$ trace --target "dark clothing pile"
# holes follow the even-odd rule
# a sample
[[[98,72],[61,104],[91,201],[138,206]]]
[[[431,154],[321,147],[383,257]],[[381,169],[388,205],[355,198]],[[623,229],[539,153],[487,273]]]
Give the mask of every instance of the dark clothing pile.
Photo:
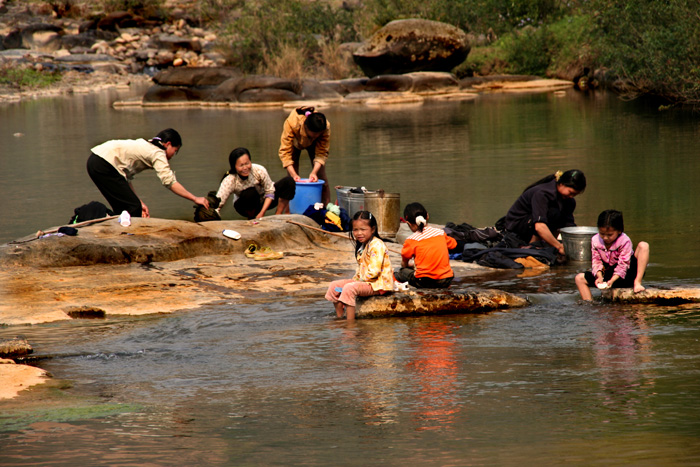
[[[452,259],[461,259],[465,262],[473,262],[488,267],[506,269],[523,269],[523,265],[514,260],[518,258],[532,257],[546,265],[554,265],[557,261],[557,249],[541,241],[529,244],[512,232],[500,232],[493,227],[476,228],[467,223],[457,225],[450,222],[445,225],[445,233],[454,238],[458,244],[456,248],[450,251]]]
[[[457,241],[457,247],[449,253],[462,252],[466,244],[471,243],[480,243],[488,247],[493,246],[502,239],[502,234],[492,227],[483,228],[483,229],[476,228],[467,223],[457,225],[449,221],[445,226],[444,230],[447,235],[453,238]]]
[[[557,260],[557,252],[556,248],[549,246],[537,246],[533,244],[526,247],[517,248],[499,247],[480,249],[465,249],[461,259],[465,262],[475,262],[480,265],[488,267],[506,269],[522,269],[523,265],[514,260],[518,258],[532,257],[544,264],[549,265],[555,264]]]
[[[194,220],[196,222],[216,221],[221,220],[220,216],[217,210],[220,204],[220,199],[217,195],[217,191],[211,191],[207,194],[206,198],[209,204],[209,208],[206,208],[202,205],[195,205]]]
[[[92,201],[74,209],[74,214],[71,218],[68,223],[73,224],[95,219],[100,219],[109,216],[113,216],[114,212],[110,210],[102,203],[96,201]]]

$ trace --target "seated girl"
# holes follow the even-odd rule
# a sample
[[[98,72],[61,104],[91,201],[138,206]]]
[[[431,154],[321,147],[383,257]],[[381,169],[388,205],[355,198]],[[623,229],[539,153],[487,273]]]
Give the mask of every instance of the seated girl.
[[[379,235],[376,217],[367,211],[357,211],[352,219],[350,236],[355,245],[355,258],[358,264],[356,272],[351,279],[342,279],[330,282],[325,298],[333,303],[338,319],[345,315],[348,320],[355,320],[356,298],[382,294],[393,291],[394,281],[392,269],[386,246]]]
[[[402,248],[402,267],[395,274],[396,281],[407,282],[412,286],[419,288],[446,288],[451,284],[454,275],[449,262],[449,254],[448,250],[456,247],[457,243],[455,239],[446,235],[444,231],[427,225],[429,216],[425,208],[419,203],[411,203],[405,207],[404,216],[413,234],[406,239]],[[414,259],[414,267],[409,267],[410,259]]]
[[[649,245],[645,242],[640,242],[634,250],[631,239],[624,233],[624,226],[622,212],[614,210],[606,210],[599,215],[597,225],[600,232],[591,239],[592,257],[592,270],[577,274],[575,278],[575,282],[583,300],[592,300],[592,295],[588,287],[609,288],[633,288],[635,294],[643,291],[642,281],[649,258]]]

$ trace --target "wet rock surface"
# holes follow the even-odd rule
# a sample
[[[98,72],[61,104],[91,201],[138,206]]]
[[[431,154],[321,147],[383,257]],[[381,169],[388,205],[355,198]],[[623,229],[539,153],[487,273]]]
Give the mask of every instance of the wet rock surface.
[[[7,340],[0,341],[0,358],[14,358],[28,355],[33,352],[33,348],[26,339],[19,337]]]
[[[623,288],[615,288],[602,291],[602,295],[603,299],[619,303],[655,304],[672,306],[689,303],[700,303],[700,289],[695,288],[687,289],[667,289],[649,288],[636,294],[633,289]]]
[[[482,313],[499,309],[524,307],[528,305],[527,300],[519,296],[498,290],[486,289],[471,289],[459,287],[452,287],[443,290],[431,289],[411,290],[404,292],[361,298],[357,301],[356,318],[371,318],[426,315],[438,315],[454,313]]]

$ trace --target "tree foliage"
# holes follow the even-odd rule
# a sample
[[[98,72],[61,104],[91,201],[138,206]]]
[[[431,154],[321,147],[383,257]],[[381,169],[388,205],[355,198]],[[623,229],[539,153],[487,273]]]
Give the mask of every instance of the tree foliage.
[[[700,15],[696,0],[371,0],[336,2],[317,0],[202,0],[200,7],[203,21],[222,21],[222,37],[227,41],[230,62],[246,71],[259,71],[262,62],[287,63],[278,55],[292,51],[295,57],[304,56],[302,67],[311,71],[323,69],[325,65],[318,62],[334,55],[327,50],[337,50],[340,43],[365,39],[378,28],[395,19],[420,18],[445,22],[460,27],[478,41],[486,40],[487,51],[474,52],[478,44],[473,44],[472,53],[481,63],[462,67],[470,73],[485,69],[541,75],[569,77],[573,70],[585,67],[609,69],[626,84],[626,89],[635,94],[654,94],[677,101],[700,102]],[[499,66],[483,66],[491,56]]]

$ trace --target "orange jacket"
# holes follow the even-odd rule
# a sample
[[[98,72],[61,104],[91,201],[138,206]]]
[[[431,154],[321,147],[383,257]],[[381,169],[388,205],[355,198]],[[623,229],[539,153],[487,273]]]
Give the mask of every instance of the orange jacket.
[[[415,265],[415,277],[428,277],[437,280],[455,276],[449,264],[449,254],[448,249],[454,248],[458,245],[455,239],[446,235],[442,230],[427,225],[422,232],[416,232],[407,238],[403,245],[401,253],[402,258],[407,261],[415,257],[414,261]]]
[[[330,123],[328,120],[325,131],[318,137],[314,141],[307,136],[304,124],[307,117],[303,112],[300,115],[295,108],[290,114],[284,123],[279,154],[283,167],[285,168],[293,164],[292,153],[293,155],[293,147],[299,150],[305,149],[316,143],[315,157],[314,162],[318,162],[324,166],[329,155],[330,139]]]

